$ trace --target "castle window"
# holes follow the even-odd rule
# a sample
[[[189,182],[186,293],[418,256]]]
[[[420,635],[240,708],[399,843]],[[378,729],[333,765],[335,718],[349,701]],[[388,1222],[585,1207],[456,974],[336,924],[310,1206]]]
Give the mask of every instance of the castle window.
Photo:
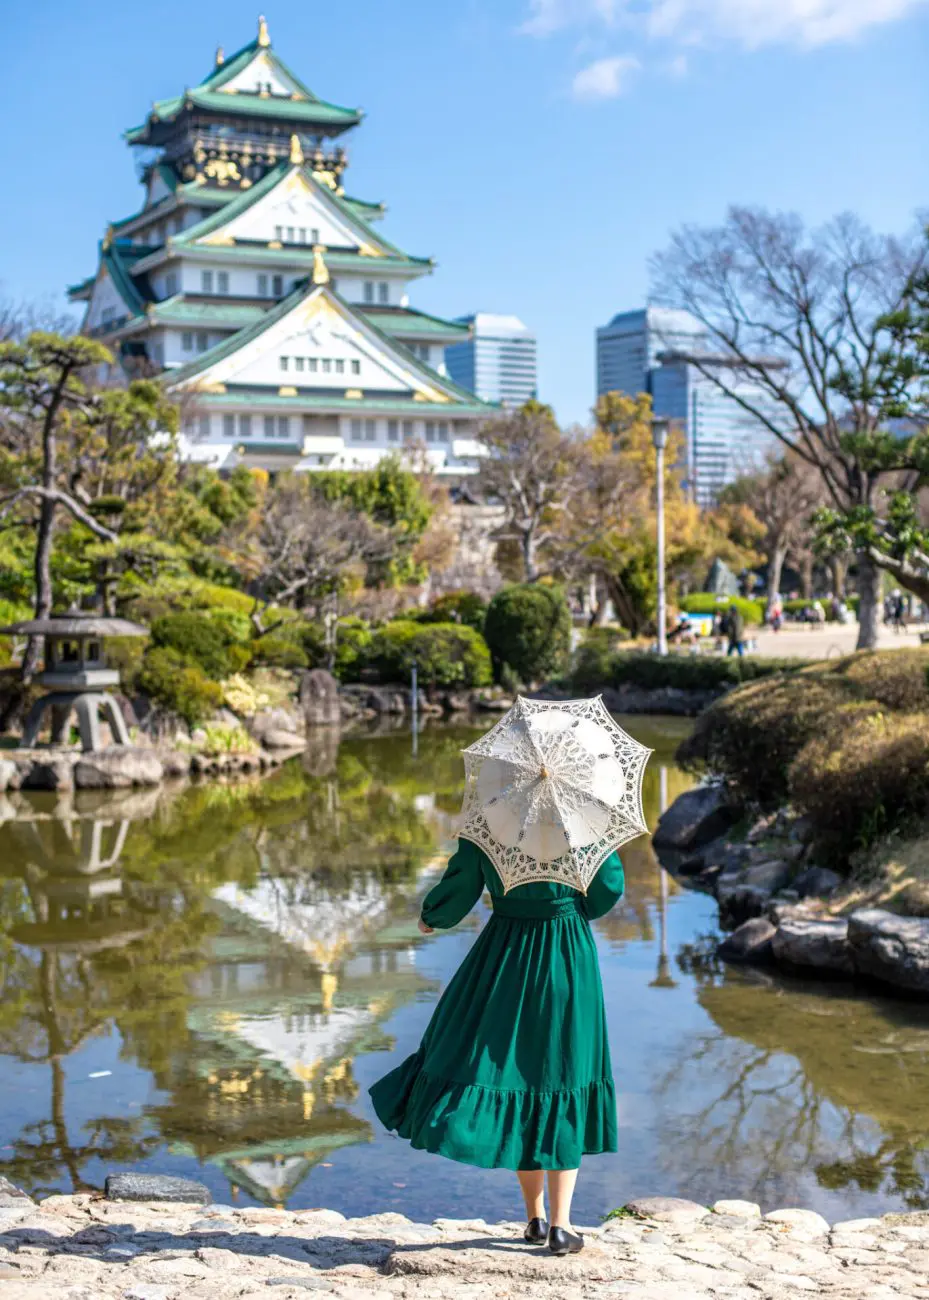
[[[399,422],[395,419],[389,419],[387,422],[387,437],[390,442],[397,442],[399,439]]]
[[[281,371],[287,371],[289,364],[289,360],[288,356],[283,356],[283,355],[279,357],[279,362]]]
[[[204,293],[213,293],[213,271],[203,270],[201,273],[201,291]]]
[[[431,443],[436,440],[435,433],[435,423],[432,421],[425,421],[425,436],[427,443]]]
[[[376,420],[372,419],[367,419],[365,422],[365,439],[368,441],[376,441],[377,424]]]
[[[264,425],[264,434],[266,438],[273,438],[275,435],[275,417],[272,415],[265,415],[263,423]]]
[[[298,229],[299,242],[302,244],[306,244],[307,240],[307,231],[305,227],[302,227]]]
[[[257,279],[257,292],[258,296],[264,298],[268,297],[268,274],[258,274]]]
[[[198,331],[196,337],[197,352],[202,353],[208,350],[209,343],[207,331]]]
[[[304,358],[300,356],[294,358],[295,364],[295,370],[302,372],[304,369]]]
[[[318,367],[317,357],[312,357],[307,359],[308,363],[308,368],[310,372],[316,372]]]
[[[223,432],[225,438],[232,439],[235,437],[235,416],[232,414],[224,414],[223,419]]]
[[[374,282],[366,281],[363,288],[364,302],[367,303],[373,303],[375,300],[375,289]]]
[[[311,233],[311,242],[314,244],[320,244],[320,233],[319,228],[312,228]]]
[[[285,439],[289,436],[289,429],[290,421],[289,416],[277,416],[277,437]]]
[[[167,297],[172,297],[177,293],[178,287],[177,272],[168,272],[165,278],[165,293]]]
[[[182,351],[187,352],[191,352],[193,349],[193,331],[182,331]]]
[[[283,235],[284,228],[280,225],[275,225],[275,239],[279,242],[283,242],[284,234]]]
[[[389,284],[386,282],[380,282],[378,285],[378,292],[379,302],[382,304],[389,304]]]
[[[249,438],[251,435],[251,414],[240,414],[238,425],[239,436],[242,438]]]
[[[360,375],[361,371],[361,365],[360,360],[356,359],[351,360],[351,373],[354,375]]]
[[[295,227],[287,227],[286,231],[287,241],[291,243],[295,242]]]
[[[228,272],[220,271],[217,276],[217,291],[221,294],[228,294],[229,290],[229,276]]]
[[[448,423],[444,421],[439,421],[437,427],[438,441],[447,443],[449,439],[449,428]]]
[[[414,422],[411,420],[405,420],[403,423],[403,442],[411,442],[414,438]]]
[[[323,373],[330,373],[332,364],[329,359],[322,359],[322,369]]]
[[[361,441],[363,434],[363,425],[361,419],[352,419],[350,423],[350,435],[352,441]]]
[[[335,369],[336,373],[340,374],[344,373],[345,365],[344,360],[340,359],[335,359]]]
[[[211,432],[211,417],[208,415],[201,415],[199,418],[199,437],[202,439],[208,439]]]
[[[273,276],[272,281],[272,286],[273,296],[278,297],[283,296],[283,276],[279,274]]]

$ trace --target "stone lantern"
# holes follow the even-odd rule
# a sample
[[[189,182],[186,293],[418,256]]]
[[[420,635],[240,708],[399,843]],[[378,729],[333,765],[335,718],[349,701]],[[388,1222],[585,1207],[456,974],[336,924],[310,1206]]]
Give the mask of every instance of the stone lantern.
[[[128,745],[130,741],[125,721],[116,701],[106,689],[119,686],[119,671],[106,666],[102,643],[106,637],[146,636],[149,630],[131,621],[72,610],[66,614],[21,622],[0,629],[1,634],[23,636],[42,635],[45,639],[45,667],[37,680],[51,691],[33,704],[26,721],[20,747],[27,748],[35,745],[46,711],[51,710],[52,746],[62,746],[66,743],[71,715],[75,713],[83,751],[100,750],[99,718],[103,715],[117,744]]]

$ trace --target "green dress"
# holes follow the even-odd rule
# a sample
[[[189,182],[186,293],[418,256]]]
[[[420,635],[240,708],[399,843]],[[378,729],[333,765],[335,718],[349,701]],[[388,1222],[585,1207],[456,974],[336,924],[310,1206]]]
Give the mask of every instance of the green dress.
[[[606,859],[585,895],[565,885],[541,882],[517,886],[505,895],[496,871],[482,849],[462,839],[443,876],[423,901],[422,918],[431,928],[451,929],[469,913],[487,888],[495,912],[439,1000],[418,1051],[370,1087],[374,1108],[383,1124],[420,1149],[483,1168],[564,1170],[577,1168],[583,1155],[617,1150],[616,1105],[598,960],[589,921],[608,912],[624,892],[623,868],[616,853]]]

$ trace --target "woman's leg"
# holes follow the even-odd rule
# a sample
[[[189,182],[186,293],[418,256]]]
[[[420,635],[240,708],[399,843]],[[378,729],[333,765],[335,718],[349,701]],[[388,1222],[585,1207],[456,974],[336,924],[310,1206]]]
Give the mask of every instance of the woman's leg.
[[[531,1170],[529,1171],[517,1171],[517,1173],[525,1203],[527,1221],[537,1218],[545,1219],[544,1196],[544,1183],[545,1175],[543,1170]]]
[[[548,1171],[548,1181],[551,1221],[552,1227],[559,1227],[571,1230],[571,1204],[577,1177],[578,1170]]]

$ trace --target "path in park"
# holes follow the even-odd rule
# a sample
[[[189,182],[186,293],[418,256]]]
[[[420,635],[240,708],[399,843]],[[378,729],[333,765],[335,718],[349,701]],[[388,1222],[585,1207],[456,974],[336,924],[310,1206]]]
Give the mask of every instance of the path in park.
[[[858,634],[858,625],[828,624],[822,628],[789,625],[776,634],[767,629],[757,634],[757,648],[751,652],[767,657],[836,658],[854,652]],[[903,633],[895,633],[891,628],[881,627],[878,649],[919,648],[919,632],[926,629],[921,626]]]
[[[394,1212],[354,1219],[326,1210],[287,1211],[259,1208],[109,1202],[86,1195],[49,1197],[37,1207],[27,1203],[0,1210],[0,1292],[6,1300],[300,1300],[313,1293],[338,1300],[788,1300],[808,1295],[828,1300],[915,1300],[929,1297],[929,1214],[900,1214],[831,1225],[810,1210],[784,1209],[762,1217],[757,1206],[740,1201],[718,1202],[713,1211],[692,1202],[657,1198],[635,1203],[643,1217],[621,1218],[587,1230],[588,1245],[582,1255],[560,1259],[521,1240],[522,1223],[488,1224],[482,1220],[415,1223]],[[441,1204],[441,1176],[436,1176],[436,1203]]]

